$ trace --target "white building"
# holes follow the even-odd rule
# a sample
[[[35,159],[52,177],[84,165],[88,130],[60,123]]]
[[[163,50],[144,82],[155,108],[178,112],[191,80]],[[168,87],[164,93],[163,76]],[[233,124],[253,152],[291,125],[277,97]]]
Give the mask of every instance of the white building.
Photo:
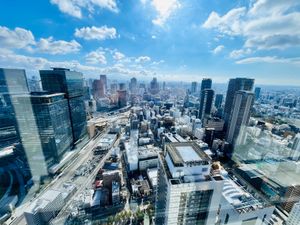
[[[185,143],[171,143],[167,144],[165,153],[159,157],[158,181],[155,208],[155,224],[160,225],[164,224],[168,225],[191,224],[199,224],[210,225],[215,223],[218,209],[220,202],[224,179],[219,175],[215,177],[210,176],[211,162],[210,158],[202,151],[198,145],[193,142],[187,142]]]
[[[286,225],[299,225],[300,219],[300,202],[296,203],[295,203],[292,209],[286,222]]]
[[[227,224],[234,225],[240,225],[247,224],[256,225],[267,224],[271,217],[275,207],[273,206],[265,205],[263,202],[259,201],[235,182],[229,178],[225,180],[222,194],[222,198],[219,211],[218,221],[217,225],[223,225]]]
[[[296,135],[294,139],[292,147],[291,156],[293,160],[298,161],[300,156],[300,133],[296,134]]]
[[[149,168],[156,168],[158,164],[158,155],[156,151],[154,150],[153,146],[148,146],[150,147],[140,147],[138,151],[139,169],[140,171],[144,171],[148,169]]]
[[[43,194],[40,198],[36,200],[28,207],[24,213],[24,214],[27,224],[34,225],[39,225],[46,224],[53,218],[54,218],[63,207],[64,206],[64,202],[62,193],[59,191],[53,190],[49,190]]]

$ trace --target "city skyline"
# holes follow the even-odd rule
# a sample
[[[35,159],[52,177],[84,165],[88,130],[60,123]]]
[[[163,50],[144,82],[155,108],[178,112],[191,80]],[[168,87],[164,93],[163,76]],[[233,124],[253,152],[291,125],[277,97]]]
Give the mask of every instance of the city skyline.
[[[13,2],[6,2],[5,7],[1,7],[0,20],[0,67],[24,68],[29,76],[38,75],[38,70],[53,67],[65,67],[81,72],[88,78],[97,78],[99,74],[107,74],[108,79],[129,79],[134,76],[139,80],[149,80],[153,77],[166,81],[183,81],[199,81],[205,77],[211,77],[215,83],[225,83],[232,77],[250,77],[255,79],[257,84],[284,85],[300,86],[300,82],[296,79],[298,74],[300,62],[298,54],[299,50],[299,26],[297,22],[300,16],[299,9],[300,2],[294,1],[272,1],[268,0],[246,1],[233,2],[228,0],[221,3],[217,0],[207,3],[197,1],[167,0],[163,2],[155,0],[130,1],[126,4],[116,0],[102,1],[89,1],[83,2],[71,0],[49,0],[31,3],[21,1]],[[13,14],[14,18],[9,17]]]

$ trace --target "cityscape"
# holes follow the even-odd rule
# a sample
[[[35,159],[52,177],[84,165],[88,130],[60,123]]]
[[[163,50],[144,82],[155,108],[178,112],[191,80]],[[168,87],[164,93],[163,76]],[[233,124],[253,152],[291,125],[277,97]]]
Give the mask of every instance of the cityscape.
[[[50,9],[45,13],[51,20],[43,20],[31,9],[43,26],[36,25],[32,18],[28,18],[28,22],[46,32],[54,32],[49,38],[35,37],[21,21],[23,15],[15,16],[13,23],[21,23],[13,28],[3,11],[0,17],[0,224],[7,225],[186,225],[300,225],[300,92],[299,63],[297,55],[299,37],[300,3],[296,1],[278,1],[264,0],[242,1],[238,4],[225,0],[223,5],[216,0],[209,6],[193,0],[189,2],[177,0],[144,0],[123,2],[115,0],[52,0],[32,6]],[[190,43],[181,35],[174,35],[174,39],[163,39],[151,49],[151,43],[165,34],[170,35],[177,17],[194,10],[193,6],[198,10],[205,8],[210,9],[201,16],[203,20],[201,27],[203,32],[217,32],[214,42],[219,44],[212,49],[210,40],[208,53],[198,49],[191,37]],[[142,37],[136,36],[143,44],[128,44],[136,39],[130,36],[130,21],[151,6],[151,12],[136,24],[137,33],[145,32]],[[55,26],[60,27],[60,32],[66,34],[74,24],[87,27],[76,28],[72,41],[56,40]],[[118,28],[86,26],[97,19],[103,19],[102,23],[110,23]],[[229,51],[230,45],[228,41],[239,43],[245,40],[242,49]],[[281,17],[286,28],[276,21],[274,30],[265,16],[278,21]],[[123,18],[124,9],[128,9],[124,25],[114,23],[117,18]],[[86,50],[85,63],[72,57],[80,57]],[[10,12],[13,3],[0,3]],[[143,27],[143,23],[148,19],[153,29]],[[80,39],[87,41],[96,40],[102,44],[88,44]],[[178,39],[185,43],[180,47],[173,45]],[[192,25],[189,20],[190,29],[200,29]],[[228,62],[229,58],[235,61],[235,66]],[[59,14],[55,20],[51,13]],[[276,56],[263,56],[267,52]],[[194,66],[194,56],[199,60]],[[168,48],[167,41],[173,42]],[[215,12],[210,7],[218,7]]]

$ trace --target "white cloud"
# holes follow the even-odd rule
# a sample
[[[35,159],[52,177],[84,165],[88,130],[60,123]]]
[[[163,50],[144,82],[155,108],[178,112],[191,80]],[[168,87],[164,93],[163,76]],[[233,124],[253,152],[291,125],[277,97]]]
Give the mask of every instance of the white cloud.
[[[117,51],[113,54],[113,58],[116,60],[121,60],[125,58],[125,55],[122,53]]]
[[[141,56],[135,59],[136,64],[137,63],[145,63],[151,61],[151,58],[148,56]]]
[[[31,31],[21,28],[17,27],[13,30],[10,30],[9,28],[2,26],[0,26],[0,46],[4,48],[8,48],[19,49],[26,48],[30,46],[35,44],[35,40],[33,35]]]
[[[244,56],[252,53],[252,50],[248,48],[244,49],[234,50],[230,53],[230,58],[236,59],[244,57]]]
[[[289,64],[300,65],[300,57],[292,58],[281,58],[273,56],[265,56],[263,57],[251,57],[239,60],[240,61],[236,61],[237,64],[245,64],[262,63],[272,63],[279,64],[277,63]]]
[[[57,5],[60,11],[69,15],[78,18],[82,18],[82,11],[83,9],[87,10],[91,13],[95,12],[95,7],[99,7],[100,8],[109,10],[113,12],[118,12],[118,8],[115,0],[50,0],[51,4]]]
[[[95,50],[97,51],[93,51],[87,54],[85,58],[87,63],[92,64],[107,64],[107,61],[105,56],[105,52],[100,50]]]
[[[157,61],[152,62],[151,66],[152,65],[154,66],[159,65],[165,62],[164,60],[161,60]]]
[[[95,74],[103,74],[118,75],[118,78],[120,75],[129,76],[143,77],[146,76],[153,76],[154,72],[150,70],[144,68],[138,69],[131,69],[124,67],[120,64],[118,64],[111,66],[100,67],[100,62],[98,66],[86,65],[82,64],[76,60],[66,61],[51,61],[45,58],[41,57],[35,57],[16,54],[10,51],[5,50],[6,54],[0,54],[0,67],[13,68],[21,68],[26,69],[26,73],[38,73],[38,70],[43,69],[48,69],[52,67],[63,67],[82,72],[86,75],[91,76],[95,76]],[[1,48],[0,52],[2,52]]]
[[[117,32],[115,28],[113,27],[109,27],[105,26],[99,27],[91,26],[93,27],[85,27],[78,29],[77,27],[75,31],[75,36],[87,40],[100,40],[111,39],[115,39],[117,36]]]
[[[154,24],[162,26],[166,21],[172,14],[175,10],[179,9],[181,5],[180,4],[178,0],[152,0],[150,4],[154,7],[158,14],[157,18],[151,21],[154,23]]]
[[[214,49],[212,50],[213,54],[218,54],[225,48],[224,45],[220,45],[218,46]]]
[[[51,37],[47,38],[41,38],[37,44],[36,45],[37,51],[54,55],[59,54],[63,54],[74,53],[80,51],[81,47],[81,46],[77,41],[73,40],[69,42],[68,41],[60,40],[57,41],[52,38],[54,37]]]
[[[152,39],[156,39],[157,38],[156,35],[152,35],[151,37]]]
[[[241,27],[240,18],[244,16],[245,16],[246,11],[246,7],[242,7],[240,8],[236,8],[231,10],[226,14],[224,16],[220,16],[219,14],[215,12],[211,12],[211,13],[208,18],[204,23],[202,26],[205,28],[210,29],[216,29],[223,33],[230,35],[235,35],[240,34],[242,28]]]
[[[219,33],[233,36],[239,36],[245,39],[245,48],[262,49],[284,49],[296,46],[300,46],[300,13],[296,10],[300,5],[299,0],[256,0],[255,2],[248,10],[244,7],[240,8],[234,8],[222,16],[215,12],[212,12],[202,26],[208,29],[216,29]]]
[[[81,49],[81,45],[77,42],[75,40],[71,40],[70,42],[62,40],[56,40],[52,37],[46,38],[41,38],[37,41],[31,31],[18,27],[13,30],[8,29],[10,28],[0,26],[0,47],[7,49],[22,49],[32,53],[38,52],[42,53],[53,54],[53,55],[58,54],[65,54],[77,52]]]

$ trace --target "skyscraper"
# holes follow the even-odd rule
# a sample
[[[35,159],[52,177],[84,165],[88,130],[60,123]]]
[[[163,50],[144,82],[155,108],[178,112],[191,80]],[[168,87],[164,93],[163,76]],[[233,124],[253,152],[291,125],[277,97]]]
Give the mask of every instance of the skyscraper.
[[[286,225],[298,225],[300,220],[300,202],[296,202],[298,203],[295,203],[290,213],[286,222]]]
[[[223,99],[223,95],[221,94],[216,94],[215,99],[215,103],[214,104],[217,109],[219,109],[222,105]]]
[[[193,81],[195,82],[192,82],[191,87],[191,93],[193,94],[197,92],[197,82]]]
[[[155,225],[172,224],[200,224],[207,225],[214,224],[221,198],[222,189],[224,181],[221,177],[210,177],[211,163],[210,158],[202,151],[198,145],[193,142],[188,142],[186,143],[171,143],[166,145],[165,153],[159,155],[158,181],[156,194],[155,211]]]
[[[73,142],[72,132],[69,111],[68,102],[63,93],[47,94],[44,92],[31,93],[33,94],[17,95],[13,96],[13,102],[15,110],[17,111],[16,116],[20,133],[22,144],[27,156],[33,174],[42,173],[40,176],[47,175],[47,171],[51,166],[60,161],[66,151],[70,149]]]
[[[203,122],[203,120],[206,115],[210,115],[212,107],[213,100],[214,96],[214,91],[211,89],[205,89],[201,91],[200,100],[199,116],[199,120],[200,118]]]
[[[94,99],[96,100],[100,98],[104,98],[105,96],[105,86],[103,82],[104,81],[98,80],[94,80],[92,86],[92,91]]]
[[[14,69],[8,69],[0,68],[0,148],[9,146],[17,142],[19,142],[17,125],[15,118],[15,112],[14,107],[12,103],[12,96],[19,94],[28,94],[29,92],[25,71],[26,70]]]
[[[102,82],[104,90],[104,94],[106,94],[108,86],[107,81],[107,76],[105,75],[100,75],[100,81]]]
[[[157,94],[159,91],[159,85],[157,79],[158,78],[153,78],[153,79],[150,83],[150,90],[149,90],[151,94]]]
[[[252,91],[254,83],[254,79],[244,78],[236,78],[234,79],[230,79],[229,82],[227,91],[226,96],[225,104],[224,109],[224,113],[225,129],[227,129],[228,124],[230,115],[232,110],[234,97],[236,92],[240,90],[251,91]]]
[[[137,90],[137,80],[134,76],[133,78],[131,78],[129,86],[129,89],[132,94],[136,94]]]
[[[201,86],[201,90],[199,91],[203,91],[205,89],[211,89],[212,87],[212,80],[209,78],[204,78],[203,80],[202,78]]]
[[[127,104],[127,93],[125,85],[125,83],[120,83],[119,86],[119,90],[117,91],[118,95],[118,107],[121,108],[126,106]]]
[[[261,88],[260,87],[256,87],[254,91],[255,95],[255,100],[258,100],[260,96]]]
[[[254,96],[253,92],[247,91],[237,91],[234,96],[231,113],[230,114],[227,132],[226,133],[226,141],[231,144],[233,145],[238,143],[237,139],[240,138],[242,139],[241,135],[243,135],[243,130],[248,124],[250,116],[251,109],[253,105],[254,100]]]
[[[86,133],[86,115],[84,102],[83,89],[83,77],[82,73],[63,68],[53,68],[53,70],[41,70],[40,73],[43,89],[51,93],[65,93],[67,98],[70,115],[73,137],[74,142],[75,142],[82,138]]]

